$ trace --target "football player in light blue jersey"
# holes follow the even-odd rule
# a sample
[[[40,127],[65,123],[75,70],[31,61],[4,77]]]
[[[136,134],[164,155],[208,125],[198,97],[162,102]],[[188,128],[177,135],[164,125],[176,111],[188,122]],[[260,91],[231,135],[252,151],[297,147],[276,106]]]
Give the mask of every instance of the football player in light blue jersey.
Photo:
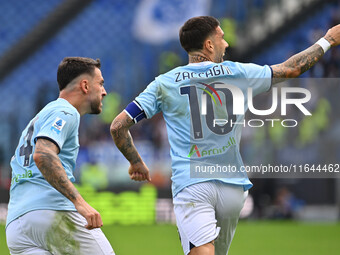
[[[113,254],[113,249],[100,228],[103,224],[100,214],[85,201],[73,185],[75,180],[73,173],[79,148],[78,132],[80,117],[85,114],[99,114],[102,110],[102,100],[106,93],[104,86],[104,81],[100,69],[100,61],[81,57],[67,57],[59,65],[57,75],[60,93],[58,99],[46,105],[28,124],[22,133],[15,154],[11,159],[12,177],[6,227],[7,243],[11,254]]]
[[[330,29],[326,35],[311,47],[280,64],[271,66],[262,66],[223,61],[223,56],[229,44],[223,39],[224,34],[215,18],[206,16],[189,19],[180,29],[180,43],[189,55],[189,65],[178,67],[158,77],[115,118],[111,126],[111,134],[116,145],[130,163],[129,172],[131,179],[138,181],[151,180],[148,169],[134,146],[129,130],[132,125],[145,118],[149,119],[158,112],[162,112],[166,123],[172,158],[172,186],[174,209],[184,254],[226,255],[228,252],[248,190],[252,185],[245,173],[241,171],[243,164],[239,150],[242,125],[236,125],[243,120],[244,114],[248,107],[248,98],[269,90],[273,84],[286,78],[297,77],[316,63],[331,46],[339,45],[340,39],[340,25]],[[225,170],[218,174],[218,170]]]

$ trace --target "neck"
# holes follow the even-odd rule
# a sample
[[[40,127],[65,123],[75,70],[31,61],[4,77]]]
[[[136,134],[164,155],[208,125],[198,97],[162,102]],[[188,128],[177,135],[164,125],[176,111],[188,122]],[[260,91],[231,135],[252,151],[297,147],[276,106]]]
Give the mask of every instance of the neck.
[[[82,106],[79,102],[78,97],[75,93],[69,93],[63,90],[63,91],[60,92],[59,97],[60,98],[62,98],[68,101],[71,105],[75,107],[81,116],[85,114],[86,113]]]
[[[213,61],[208,57],[206,56],[201,53],[198,53],[197,52],[189,54],[189,63],[196,63],[208,61]]]

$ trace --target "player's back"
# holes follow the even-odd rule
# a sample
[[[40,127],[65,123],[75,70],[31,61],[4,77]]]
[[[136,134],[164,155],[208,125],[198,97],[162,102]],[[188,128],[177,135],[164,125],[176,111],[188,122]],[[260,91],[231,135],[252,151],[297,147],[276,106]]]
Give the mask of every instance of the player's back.
[[[59,152],[58,156],[70,180],[74,181],[73,172],[78,151],[79,146],[78,139],[79,114],[75,108],[64,99],[59,99],[48,104],[32,119],[23,131],[14,155],[11,160],[12,177],[10,193],[9,214],[7,220],[7,224],[19,216],[26,212],[38,209],[54,209],[59,207],[67,209],[74,209],[73,204],[56,190],[46,181],[34,162],[33,157],[37,137],[46,139],[52,142],[59,148]]]
[[[242,125],[230,125],[230,123],[240,122],[244,119],[244,114],[247,109],[247,98],[248,88],[252,88],[254,96],[270,88],[271,71],[268,66],[263,67],[252,64],[244,64],[227,61],[221,63],[205,62],[190,64],[176,68],[156,78],[136,99],[145,112],[148,119],[161,110],[166,121],[170,147],[171,145],[173,191],[174,195],[186,186],[212,178],[235,184],[243,185],[247,190],[251,185],[245,173],[223,173],[219,175],[215,174],[211,175],[207,168],[218,165],[223,166],[230,165],[239,170],[243,163],[239,151],[239,147]],[[235,114],[235,101],[241,110],[241,114]],[[216,120],[225,120],[222,124]],[[196,169],[201,170],[196,174]],[[243,96],[242,102],[240,96]]]

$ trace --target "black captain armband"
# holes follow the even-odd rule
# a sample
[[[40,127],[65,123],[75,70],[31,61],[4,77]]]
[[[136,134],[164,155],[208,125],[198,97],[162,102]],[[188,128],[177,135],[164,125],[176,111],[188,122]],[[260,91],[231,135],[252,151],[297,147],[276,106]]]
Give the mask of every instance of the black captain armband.
[[[146,118],[146,115],[144,111],[137,101],[133,101],[126,107],[124,111],[128,114],[131,119],[136,123],[145,118]]]

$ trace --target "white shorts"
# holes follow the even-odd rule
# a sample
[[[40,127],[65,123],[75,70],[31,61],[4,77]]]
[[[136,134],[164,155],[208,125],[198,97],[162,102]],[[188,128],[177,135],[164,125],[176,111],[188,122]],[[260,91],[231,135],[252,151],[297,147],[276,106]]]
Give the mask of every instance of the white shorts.
[[[12,222],[7,226],[6,233],[7,245],[12,255],[20,254],[31,255],[48,255],[52,254],[57,255],[64,255],[68,254],[73,255],[91,254],[99,255],[114,254],[112,247],[102,231],[98,228],[89,230],[84,227],[87,224],[86,219],[77,212],[65,211],[41,210],[35,210],[27,213]]]
[[[248,193],[248,191],[244,192],[243,186],[230,185],[219,181],[208,181],[206,182],[198,183],[187,187],[177,194],[173,200],[176,219],[184,254],[187,255],[193,247],[197,247],[215,240],[215,255],[226,255],[229,248],[235,232],[241,210]]]

